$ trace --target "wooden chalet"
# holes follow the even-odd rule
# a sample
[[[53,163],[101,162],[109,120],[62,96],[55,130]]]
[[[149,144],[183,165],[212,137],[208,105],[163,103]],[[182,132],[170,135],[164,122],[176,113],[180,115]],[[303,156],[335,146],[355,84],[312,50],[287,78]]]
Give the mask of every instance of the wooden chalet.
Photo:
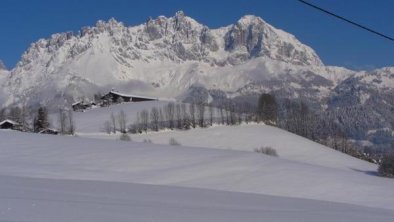
[[[146,97],[142,96],[132,95],[122,93],[112,90],[110,92],[100,98],[102,99],[104,103],[108,104],[126,102],[133,102],[152,101],[157,100],[156,98]]]
[[[92,106],[96,104],[94,103],[86,103],[82,101],[78,101],[80,102],[76,102],[72,104],[72,107],[73,111],[83,111],[87,109],[92,107]]]
[[[20,125],[20,124],[14,121],[7,119],[0,122],[0,129],[19,129]]]

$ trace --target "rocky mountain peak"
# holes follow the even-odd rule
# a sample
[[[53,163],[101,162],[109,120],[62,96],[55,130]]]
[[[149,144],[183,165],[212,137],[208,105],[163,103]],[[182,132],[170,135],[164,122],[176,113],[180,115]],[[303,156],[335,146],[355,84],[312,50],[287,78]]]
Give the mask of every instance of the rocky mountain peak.
[[[96,26],[95,27],[99,29],[101,31],[111,30],[119,28],[123,28],[124,26],[122,22],[118,22],[115,18],[111,18],[107,21],[100,20],[96,22]]]
[[[239,25],[246,26],[254,25],[258,25],[265,24],[265,22],[261,17],[253,15],[246,15],[242,17],[237,21],[238,26]]]
[[[168,18],[164,16],[160,16],[153,20],[150,16],[147,20],[146,24],[146,30],[151,40],[155,40],[166,36],[174,39],[175,40],[182,40],[195,38],[203,27],[200,23],[189,17],[185,16],[184,11],[179,11],[172,17]]]
[[[264,21],[264,20],[257,16],[251,15],[244,16],[235,23],[226,34],[225,39],[225,50],[228,51],[237,53],[237,58],[241,58],[244,60],[257,57],[268,57],[272,59],[294,64],[297,65],[305,65],[322,66],[323,64],[317,54],[309,47],[303,44],[292,35],[281,30],[275,28]]]

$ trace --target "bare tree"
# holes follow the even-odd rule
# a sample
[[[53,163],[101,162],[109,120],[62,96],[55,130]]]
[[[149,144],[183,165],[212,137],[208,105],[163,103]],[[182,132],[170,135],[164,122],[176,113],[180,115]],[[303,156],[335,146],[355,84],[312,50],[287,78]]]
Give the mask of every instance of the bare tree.
[[[22,127],[23,132],[28,130],[28,118],[29,112],[27,107],[25,103],[23,103],[22,106],[21,110],[20,123]]]
[[[111,134],[112,130],[111,122],[109,121],[105,121],[104,125],[104,129],[107,134]]]
[[[149,112],[147,110],[143,110],[140,114],[141,126],[142,130],[145,131],[146,134],[149,126]]]
[[[164,117],[162,109],[159,109],[159,128],[162,129],[166,127],[165,124],[165,117]]]
[[[59,131],[60,134],[66,134],[67,122],[67,116],[64,110],[63,109],[59,109],[58,117]]]
[[[118,115],[118,119],[119,129],[121,133],[126,133],[127,119],[125,114],[123,110],[122,109]]]
[[[111,118],[112,128],[113,133],[116,133],[116,119],[113,113],[111,113],[111,117],[109,118]]]
[[[176,115],[175,113],[176,119],[176,126],[178,129],[182,129],[183,122],[182,117],[181,105],[179,103],[177,104],[176,105]]]
[[[73,118],[73,111],[71,110],[70,109],[68,113],[69,127],[68,132],[70,135],[74,135],[75,131],[75,124]]]
[[[212,126],[213,124],[214,110],[213,106],[212,105],[211,103],[208,108],[209,120],[209,125]]]
[[[197,104],[198,114],[198,125],[201,127],[205,127],[205,117],[204,119],[205,111],[205,105],[207,105],[203,102],[201,102]]]
[[[230,108],[230,104],[228,101],[225,106],[225,110],[226,122],[227,125],[230,125],[231,121],[230,120],[230,111],[231,113]]]
[[[237,122],[236,112],[234,103],[232,103],[234,102],[230,100],[229,103],[228,108],[229,106],[230,123],[231,125],[235,125]]]
[[[164,110],[166,117],[166,118],[168,122],[168,127],[171,129],[173,129],[175,124],[175,120],[174,122],[175,116],[175,104],[172,102],[171,102],[166,105],[168,106],[165,106],[165,110]]]
[[[137,112],[136,119],[134,125],[134,129],[136,133],[142,133],[141,121],[141,117],[139,116],[141,116],[139,112]]]
[[[223,126],[225,124],[224,109],[222,103],[219,108],[220,109],[220,113],[221,123]]]
[[[183,125],[182,128],[185,129],[190,129],[190,123],[189,114],[187,113],[186,104],[182,103],[181,105],[182,121]]]
[[[150,116],[150,120],[152,125],[152,129],[155,131],[158,131],[159,129],[159,112],[158,108],[154,107],[151,109]]]
[[[195,128],[196,126],[196,107],[194,102],[192,102],[189,106],[190,119],[192,127]]]

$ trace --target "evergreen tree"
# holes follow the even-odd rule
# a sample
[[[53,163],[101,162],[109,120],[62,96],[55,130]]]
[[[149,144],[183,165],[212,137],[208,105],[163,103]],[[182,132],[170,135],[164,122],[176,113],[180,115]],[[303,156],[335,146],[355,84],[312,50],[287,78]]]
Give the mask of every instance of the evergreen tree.
[[[390,177],[394,177],[394,153],[392,154],[386,154],[383,158],[380,164],[378,172],[383,176]]]
[[[48,117],[48,113],[45,107],[40,107],[37,112],[37,116],[34,119],[34,132],[39,132],[44,129],[48,128],[50,124],[49,125]]]
[[[259,119],[267,123],[275,124],[277,119],[278,107],[275,97],[269,94],[262,94],[259,98],[258,102],[257,113]]]

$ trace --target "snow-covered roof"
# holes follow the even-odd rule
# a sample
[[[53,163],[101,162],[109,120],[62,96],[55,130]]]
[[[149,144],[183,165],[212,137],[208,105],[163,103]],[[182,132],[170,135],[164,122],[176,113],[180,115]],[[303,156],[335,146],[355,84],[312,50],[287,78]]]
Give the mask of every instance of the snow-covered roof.
[[[76,102],[75,102],[71,105],[74,106],[80,104],[82,101],[78,101]]]
[[[58,132],[58,130],[51,128],[46,128],[38,132],[41,133],[42,133],[49,130],[50,131],[54,132]]]
[[[155,100],[158,98],[155,98],[143,96],[128,94],[118,92],[114,90],[111,90],[110,93],[118,95],[122,97],[128,97],[132,98],[133,97],[143,98]]]
[[[2,121],[1,120],[0,125],[2,125],[8,122],[9,123],[13,125],[18,125],[20,124],[16,122],[8,119]]]

